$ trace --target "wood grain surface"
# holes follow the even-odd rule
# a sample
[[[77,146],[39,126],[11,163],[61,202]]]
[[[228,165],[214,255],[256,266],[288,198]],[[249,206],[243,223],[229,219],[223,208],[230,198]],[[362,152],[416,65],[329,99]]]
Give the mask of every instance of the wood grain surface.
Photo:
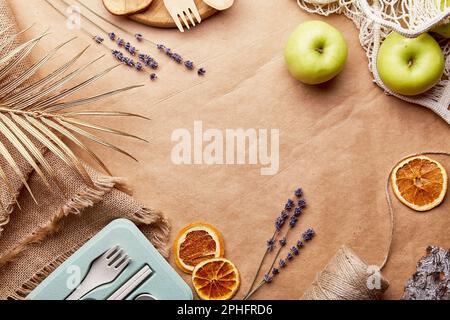
[[[152,0],[136,0],[132,1],[128,0],[103,0],[103,3],[106,9],[111,13],[115,15],[124,15],[133,14],[144,10],[151,4]]]
[[[165,7],[163,0],[154,0],[150,6],[147,11],[129,16],[129,18],[140,23],[151,26],[165,28],[177,28],[169,13]],[[206,19],[216,13],[218,11],[206,5],[202,0],[195,0],[195,2],[202,18],[202,19]]]

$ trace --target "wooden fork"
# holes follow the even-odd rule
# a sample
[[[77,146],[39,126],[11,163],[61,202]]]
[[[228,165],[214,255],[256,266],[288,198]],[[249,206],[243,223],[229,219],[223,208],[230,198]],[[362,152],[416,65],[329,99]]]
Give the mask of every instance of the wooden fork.
[[[182,21],[188,30],[190,29],[189,21],[193,27],[196,24],[192,15],[194,16],[198,23],[201,23],[201,17],[194,0],[164,0],[165,7],[166,7],[175,23],[180,31],[184,32]]]

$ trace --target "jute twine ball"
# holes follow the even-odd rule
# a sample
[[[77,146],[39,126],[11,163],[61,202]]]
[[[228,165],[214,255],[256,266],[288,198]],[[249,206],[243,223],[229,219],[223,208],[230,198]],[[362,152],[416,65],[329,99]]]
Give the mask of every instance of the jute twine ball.
[[[344,246],[337,253],[328,264],[323,271],[318,274],[316,280],[312,285],[304,294],[301,300],[379,300],[389,286],[389,282],[383,277],[377,268],[370,267],[349,248]]]

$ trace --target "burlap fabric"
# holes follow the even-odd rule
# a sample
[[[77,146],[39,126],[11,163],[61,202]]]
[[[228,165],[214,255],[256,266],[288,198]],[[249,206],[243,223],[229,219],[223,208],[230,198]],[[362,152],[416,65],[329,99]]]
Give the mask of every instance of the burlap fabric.
[[[121,179],[103,176],[91,168],[87,168],[96,188],[87,187],[59,158],[48,152],[45,159],[57,170],[57,178],[61,186],[61,191],[52,191],[45,187],[41,180],[17,154],[13,155],[27,176],[28,182],[39,204],[34,203],[28,192],[22,192],[23,186],[1,158],[0,163],[8,175],[14,190],[12,194],[8,192],[4,184],[0,185],[0,199],[3,209],[0,214],[0,299],[24,299],[34,288],[72,253],[108,223],[117,218],[127,218],[142,226],[143,231],[154,245],[165,255],[167,254],[165,246],[168,239],[169,231],[168,223],[162,214],[139,204],[132,197],[117,189],[121,186]],[[2,30],[15,23],[6,1],[0,0],[0,26]],[[9,146],[4,137],[0,135],[1,142]],[[16,33],[15,28],[11,28],[7,34]],[[15,206],[16,197],[22,209]]]
[[[10,183],[13,190],[13,192],[8,192],[5,183],[0,179],[0,202],[3,207],[0,211],[0,235],[4,225],[8,223],[9,216],[14,208],[15,200],[23,186],[19,179],[11,179]],[[5,39],[6,36],[16,33],[15,22],[7,4],[6,0],[0,0],[0,30],[4,30],[9,29],[1,36],[0,40]],[[31,171],[31,167],[26,165],[25,161],[20,157],[16,157],[15,160],[24,174],[28,175]],[[14,175],[13,171],[6,163],[2,157],[0,157],[0,164],[8,178]],[[7,44],[0,52],[0,57],[2,55],[18,44],[17,38],[16,41]],[[1,141],[7,146],[9,150],[11,149],[9,143],[2,139]],[[20,70],[24,68],[24,62],[16,68]],[[8,79],[3,80],[8,82]]]

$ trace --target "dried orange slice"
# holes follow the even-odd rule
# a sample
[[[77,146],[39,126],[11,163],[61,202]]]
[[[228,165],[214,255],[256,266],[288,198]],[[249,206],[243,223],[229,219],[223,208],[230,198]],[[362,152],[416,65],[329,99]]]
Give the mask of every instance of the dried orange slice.
[[[394,192],[400,201],[409,207],[417,211],[428,211],[441,204],[445,196],[447,189],[447,174],[442,165],[438,162],[425,156],[417,156],[407,159],[398,164],[394,170],[391,177]]]
[[[231,300],[237,292],[240,286],[240,277],[239,272],[235,265],[229,260],[222,258],[214,258],[216,259],[207,260],[200,263],[194,268],[192,279],[193,285],[200,299],[205,300]]]
[[[173,247],[175,261],[178,267],[185,273],[192,273],[196,265],[203,261],[213,258],[224,257],[224,242],[221,234],[214,226],[204,223],[195,223],[187,226],[179,232],[174,242]]]

